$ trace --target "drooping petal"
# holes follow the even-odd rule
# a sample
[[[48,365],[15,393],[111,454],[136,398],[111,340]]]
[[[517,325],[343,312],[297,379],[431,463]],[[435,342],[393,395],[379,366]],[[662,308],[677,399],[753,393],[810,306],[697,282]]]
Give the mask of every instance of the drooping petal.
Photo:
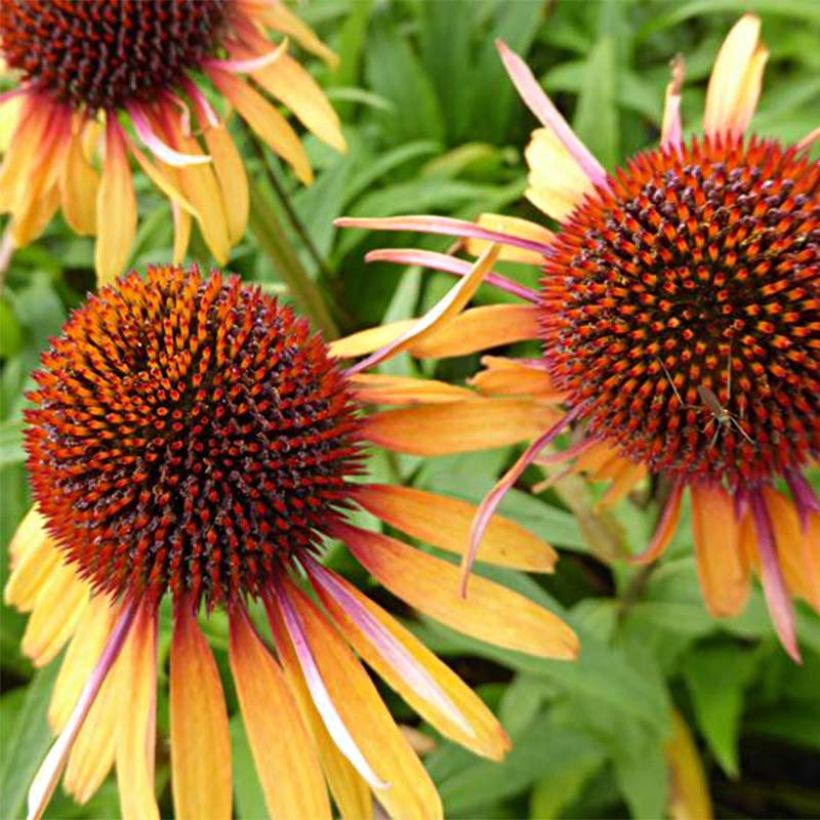
[[[315,741],[322,766],[335,802],[344,820],[358,820],[363,817],[370,817],[372,813],[372,794],[368,785],[335,743],[329,733],[306,684],[303,672],[278,608],[269,604],[267,608],[271,628],[279,657],[282,663],[289,688],[296,700],[303,718]]]
[[[504,357],[486,355],[481,358],[481,363],[484,369],[468,379],[468,383],[484,396],[516,396],[537,398],[542,401],[561,402],[566,394],[556,390],[548,373],[542,368]]]
[[[538,242],[546,246],[550,245],[554,239],[554,234],[546,228],[529,220],[492,213],[481,213],[477,220],[477,224],[481,227],[507,235],[516,236]],[[499,257],[500,260],[540,266],[544,261],[543,254],[520,248],[508,246],[504,246]],[[466,243],[466,251],[474,256],[479,256],[486,250],[488,242],[478,239],[468,239]]]
[[[204,128],[204,137],[207,148],[213,160],[214,169],[220,186],[226,215],[229,239],[233,243],[237,243],[244,236],[247,224],[249,211],[249,193],[247,176],[242,158],[225,126]]]
[[[124,820],[158,820],[159,813],[154,792],[154,777],[156,734],[157,642],[157,615],[154,607],[146,601],[138,610],[122,656],[123,669],[117,680],[118,688],[116,699],[119,705],[120,717],[117,735],[116,760],[120,810]]]
[[[669,811],[671,820],[711,820],[713,813],[705,772],[697,747],[688,726],[678,711],[672,710],[672,735],[666,744],[665,751],[670,770]]]
[[[661,134],[661,147],[679,150],[682,143],[682,130],[680,109],[683,84],[685,77],[685,63],[682,55],[677,55],[671,62],[671,78],[666,88]]]
[[[211,158],[199,152],[193,153],[183,153],[166,144],[154,131],[148,118],[139,106],[132,104],[126,106],[137,134],[142,141],[160,161],[173,167],[183,167],[211,163]]]
[[[634,463],[627,459],[621,457],[613,464],[616,468],[612,476],[613,482],[599,501],[594,506],[592,510],[596,513],[615,505],[620,501],[641,481],[645,478],[648,472],[647,467],[642,463]]]
[[[431,335],[443,328],[464,309],[497,259],[499,251],[498,246],[491,246],[489,250],[477,260],[469,274],[465,276],[441,299],[421,317],[417,320],[411,328],[383,347],[351,367],[345,372],[349,375],[368,369],[394,356],[403,351],[417,346],[423,341],[428,340]]]
[[[472,269],[471,263],[451,255],[414,248],[389,248],[370,251],[365,256],[365,262],[386,262],[404,265],[415,265],[460,276],[468,276]],[[537,292],[491,270],[485,277],[486,283],[531,302],[538,302],[539,297]],[[510,254],[531,254],[541,259],[541,255],[533,252],[502,246],[500,252],[499,259],[510,258]],[[486,248],[489,242],[483,242],[482,247]]]
[[[172,252],[172,260],[175,265],[182,264],[185,258],[189,245],[192,226],[192,219],[191,214],[181,208],[176,202],[172,202],[171,206],[174,225],[174,240]]]
[[[346,143],[342,134],[339,119],[320,87],[306,70],[295,60],[287,55],[282,55],[274,63],[253,72],[252,76],[265,90],[285,104],[306,127],[320,139],[341,153],[346,151]]]
[[[578,641],[573,631],[556,616],[521,595],[479,576],[472,578],[469,597],[465,598],[459,594],[459,569],[451,564],[420,551],[385,535],[336,522],[332,531],[380,583],[411,606],[451,627],[468,635],[502,647],[550,658],[573,659],[578,653]]]
[[[761,90],[763,73],[769,53],[759,41],[761,24],[757,15],[745,14],[733,27],[722,44],[714,64],[707,91],[704,119],[704,131],[710,136],[740,135],[744,132],[754,113]]]
[[[376,789],[376,796],[390,815],[411,818],[438,818],[442,816],[440,800],[430,777],[405,740],[365,671],[341,638],[311,601],[287,581],[287,600],[278,595],[277,601],[290,605],[299,622],[307,645],[330,698],[344,725],[354,727],[356,743],[373,766],[377,776],[386,786]],[[283,620],[287,612],[281,611]],[[294,632],[289,631],[292,640]]]
[[[684,483],[679,481],[671,489],[662,511],[660,520],[650,543],[643,552],[628,557],[627,561],[632,564],[639,565],[648,564],[660,557],[669,544],[675,532],[680,516],[684,487]]]
[[[0,212],[15,212],[28,184],[41,157],[50,120],[57,112],[54,106],[50,105],[37,95],[26,95],[21,102],[20,107],[13,119],[14,126],[8,147],[0,167]],[[2,110],[7,110],[8,103]]]
[[[183,193],[176,169],[169,166],[160,167],[150,161],[142,151],[134,143],[129,143],[129,151],[135,158],[143,171],[169,200],[180,207],[188,213],[199,219],[199,213]]]
[[[99,183],[99,177],[95,169],[86,158],[84,153],[81,134],[74,133],[66,150],[59,183],[62,209],[65,219],[72,229],[80,235],[93,235],[96,230],[96,200]]]
[[[258,136],[278,155],[291,165],[297,177],[305,184],[310,184],[313,179],[313,173],[307,156],[297,134],[280,112],[246,82],[228,73],[213,68],[209,74],[214,83]]]
[[[746,603],[750,590],[750,569],[743,553],[740,541],[740,526],[736,516],[733,500],[725,490],[718,485],[700,484],[692,486],[690,492],[692,503],[692,527],[699,578],[707,608],[713,617],[730,617],[740,612]]]
[[[89,587],[77,574],[73,566],[60,562],[55,565],[39,591],[21,643],[21,649],[32,661],[35,666],[41,667],[49,663],[59,652],[72,635],[88,603]]]
[[[170,705],[172,784],[175,816],[181,820],[207,818],[214,820],[230,819],[232,808],[231,751],[228,718],[218,669],[211,650],[199,627],[189,602],[185,602],[176,609],[170,665]]]
[[[296,704],[285,682],[281,669],[262,642],[243,609],[238,608],[231,613],[229,657],[245,728],[264,795],[267,809],[271,816],[298,819],[304,817],[320,819],[331,817],[329,801],[313,744]]]
[[[496,45],[508,74],[520,96],[529,109],[547,129],[554,133],[566,150],[574,159],[592,183],[607,188],[606,172],[597,160],[575,134],[538,83],[526,63],[501,40],[497,40]]]
[[[107,680],[112,666],[117,659],[129,633],[135,614],[135,606],[126,606],[122,611],[113,629],[102,655],[90,677],[86,683],[64,729],[51,748],[36,774],[29,789],[27,800],[27,817],[31,820],[38,820],[46,808],[80,731],[84,726],[103,685]]]
[[[13,567],[4,591],[4,602],[24,612],[33,609],[40,591],[49,580],[55,568],[62,563],[62,555],[41,526],[42,517],[33,507],[19,527],[10,547]]]
[[[398,452],[429,456],[472,451],[508,445],[537,436],[563,415],[555,409],[531,400],[511,398],[488,398],[454,403],[422,406],[379,412],[367,417],[363,423],[362,434],[371,442]]]
[[[369,373],[354,375],[350,381],[357,398],[361,401],[375,404],[396,405],[404,405],[427,404],[471,399],[475,395],[468,389],[437,380]]]
[[[797,641],[794,610],[786,588],[780,564],[775,534],[770,516],[762,496],[758,494],[751,494],[749,501],[757,539],[757,552],[760,564],[760,576],[768,609],[782,646],[795,662],[802,663]]]
[[[137,206],[123,132],[113,115],[107,118],[105,134],[105,158],[96,202],[97,220],[97,237],[95,249],[95,266],[100,284],[107,284],[123,273],[129,256],[136,232],[137,220]]]
[[[585,196],[594,192],[594,186],[579,164],[552,130],[542,128],[534,131],[525,152],[529,173],[526,197],[538,208],[549,216],[559,221],[566,219],[583,200]]]
[[[86,682],[89,678],[103,651],[113,626],[115,613],[106,595],[98,594],[92,597],[78,625],[61,665],[59,674],[53,688],[48,714],[49,724],[56,734],[64,728]]]
[[[307,567],[309,575],[322,602],[339,625],[340,630],[358,653],[420,714],[446,736],[477,753],[495,760],[501,759],[510,747],[509,738],[482,700],[414,636],[391,616],[343,579],[311,560]]]
[[[410,487],[370,484],[354,486],[352,495],[358,503],[378,518],[412,537],[456,554],[463,554],[467,548],[471,523],[477,510],[476,506],[467,502]],[[511,567],[531,572],[552,572],[558,556],[552,547],[513,521],[496,515],[490,520],[483,537],[477,559],[488,563]]]

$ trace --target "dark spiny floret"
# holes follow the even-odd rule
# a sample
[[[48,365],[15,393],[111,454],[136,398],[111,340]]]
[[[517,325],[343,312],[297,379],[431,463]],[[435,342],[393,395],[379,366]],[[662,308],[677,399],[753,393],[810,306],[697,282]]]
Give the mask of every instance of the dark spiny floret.
[[[4,0],[0,5],[0,47],[9,66],[22,72],[25,79],[41,90],[74,107],[83,107],[93,112],[99,109],[115,110],[130,102],[151,102],[159,92],[177,87],[184,72],[198,68],[203,60],[214,53],[225,22],[226,0],[48,0]]]
[[[320,338],[310,335],[307,323],[270,297],[216,273],[205,281],[195,269],[153,268],[144,281],[134,272],[75,312],[41,360],[26,439],[34,495],[57,543],[97,587],[119,595],[140,591],[157,597],[169,589],[220,604],[263,591],[279,567],[317,545],[320,535],[347,502],[346,479],[358,471],[357,409],[344,379]]]
[[[681,151],[653,151],[640,155],[610,180],[612,192],[598,192],[577,208],[552,247],[546,269],[542,324],[549,366],[558,387],[569,392],[573,404],[586,402],[590,432],[616,441],[631,458],[673,476],[752,484],[806,463],[820,451],[820,206],[818,200],[820,165],[793,148],[785,149],[771,139],[723,144],[696,141]]]

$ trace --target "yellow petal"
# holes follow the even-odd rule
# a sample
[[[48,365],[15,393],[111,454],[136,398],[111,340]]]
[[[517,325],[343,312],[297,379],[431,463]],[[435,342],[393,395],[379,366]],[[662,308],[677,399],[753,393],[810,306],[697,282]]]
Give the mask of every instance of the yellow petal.
[[[184,604],[176,610],[170,666],[170,702],[172,782],[175,817],[184,820],[202,818],[230,820],[232,807],[232,785],[230,740],[228,720],[219,672],[210,649],[189,606]]]
[[[264,2],[264,0],[243,0],[242,5],[251,16],[268,26],[295,39],[303,48],[321,58],[334,69],[338,63],[338,58],[328,47],[324,45],[307,25],[287,8],[283,2]]]
[[[554,234],[544,227],[525,219],[490,213],[482,213],[477,220],[477,224],[486,229],[542,243],[546,245],[551,243],[554,238]],[[501,246],[500,260],[540,266],[544,263],[544,256],[536,251],[510,246]],[[488,240],[472,239],[467,239],[465,245],[467,252],[472,255],[479,256],[485,252],[489,245]]]
[[[410,487],[374,485],[356,485],[353,497],[358,503],[378,518],[412,537],[462,556],[469,545],[470,528],[476,512],[476,506],[464,501]],[[533,572],[552,572],[558,556],[552,547],[516,523],[500,516],[494,516],[485,531],[476,560]]]
[[[310,573],[312,578],[330,579],[325,586],[318,579],[314,584],[319,597],[357,653],[422,716],[443,734],[480,755],[499,761],[510,748],[510,742],[504,730],[480,698],[455,674],[394,618],[341,578],[320,568],[320,574]],[[401,673],[410,664],[415,673],[425,675],[424,684],[431,683],[446,700],[443,708],[436,699],[421,697],[422,687]],[[370,620],[370,631],[379,630],[389,644],[387,651],[375,641],[362,626],[362,609]],[[354,617],[348,610],[351,599],[359,608],[359,617]],[[396,654],[406,655],[408,659],[393,660]]]
[[[269,614],[279,656],[283,665],[288,686],[296,700],[303,718],[315,741],[323,770],[335,802],[343,820],[356,820],[372,817],[372,796],[368,785],[334,743],[313,701],[304,679],[298,659],[275,609],[270,607]]]
[[[673,732],[665,750],[670,772],[669,805],[669,815],[672,820],[710,820],[713,816],[707,781],[702,762],[690,730],[677,710],[673,710],[672,715]]]
[[[351,383],[358,399],[365,402],[390,405],[425,404],[471,399],[475,396],[470,390],[447,383],[429,379],[421,379],[383,374],[360,374],[351,377]]]
[[[120,719],[117,734],[116,754],[117,778],[121,813],[124,820],[158,820],[159,813],[154,792],[154,770],[156,738],[157,635],[156,614],[149,605],[143,605],[137,613],[123,650],[122,670],[117,679],[117,699],[119,703]]]
[[[159,167],[150,161],[143,151],[132,141],[129,145],[129,149],[146,175],[169,199],[172,203],[176,204],[188,213],[199,219],[199,214],[191,203],[182,192],[177,170],[169,166]]]
[[[99,594],[92,597],[80,621],[63,660],[52,693],[48,714],[49,723],[55,734],[62,731],[79,697],[83,687],[90,676],[99,659],[113,627],[115,613],[105,595]]]
[[[52,106],[38,105],[40,97],[20,97],[21,102],[16,121],[16,126],[12,134],[8,148],[0,168],[0,212],[15,211],[21,195],[25,193],[29,182],[42,156],[43,146],[49,122],[49,117],[53,112]]]
[[[545,431],[563,415],[553,408],[526,399],[488,398],[459,402],[413,407],[375,413],[364,420],[363,433],[368,440],[398,452],[420,455],[439,455],[505,446],[535,437]]]
[[[295,59],[283,53],[274,63],[252,73],[253,78],[267,91],[286,105],[305,126],[320,139],[341,153],[346,152],[346,144],[341,131],[339,119],[323,92],[307,71]]]
[[[64,159],[60,181],[60,189],[62,209],[66,220],[73,230],[80,235],[93,235],[96,230],[96,200],[99,183],[98,173],[87,160],[83,151],[82,136],[78,133],[73,133]]]
[[[613,482],[604,495],[593,507],[593,512],[598,513],[607,508],[615,505],[621,500],[641,481],[645,478],[648,472],[646,466],[641,463],[634,463],[621,457],[617,462],[617,470],[613,476]]]
[[[31,659],[33,664],[38,667],[44,666],[56,656],[72,635],[88,603],[89,591],[88,584],[79,577],[73,567],[60,562],[56,564],[38,594],[21,643],[22,651]]]
[[[534,367],[506,358],[487,355],[481,358],[481,362],[485,369],[468,379],[468,383],[483,395],[529,396],[543,401],[560,402],[566,394],[555,389],[547,372],[539,367]]]
[[[703,484],[691,486],[692,512],[692,529],[700,583],[707,609],[713,617],[728,617],[738,614],[744,607],[750,592],[750,568],[741,548],[740,539],[740,527],[735,514],[733,498],[720,486]]]
[[[244,81],[224,71],[215,70],[210,73],[214,83],[258,136],[276,153],[292,166],[295,174],[305,184],[310,184],[313,179],[313,173],[307,156],[297,134],[278,110]]]
[[[288,582],[287,594],[298,614],[311,652],[331,699],[343,722],[353,734],[356,742],[377,775],[388,784],[387,788],[377,790],[376,797],[391,816],[407,818],[434,818],[442,816],[440,800],[430,777],[402,735],[367,674],[338,634],[308,598]]]
[[[95,250],[95,266],[100,286],[107,284],[124,273],[136,232],[137,220],[137,206],[127,154],[125,139],[119,126],[112,116],[106,123],[106,151],[101,180],[97,197],[97,238]]]
[[[264,794],[270,816],[295,819],[331,817],[330,805],[313,743],[279,666],[262,643],[242,609],[231,614],[230,650],[229,657],[246,732]]]
[[[21,113],[23,109],[24,95],[20,94],[10,98],[0,104],[0,154],[4,153],[8,150],[13,136],[19,124]]]
[[[229,238],[232,244],[239,242],[245,234],[249,211],[249,193],[247,176],[242,158],[225,126],[205,128],[204,137],[208,151],[211,156],[219,185],[221,189],[227,223]]]
[[[172,213],[174,224],[174,241],[172,255],[173,264],[181,264],[185,258],[189,244],[192,224],[192,218],[190,214],[175,203],[172,203]]]
[[[403,601],[456,630],[498,646],[549,658],[574,659],[578,652],[578,641],[573,631],[555,615],[521,595],[479,576],[472,576],[468,596],[459,595],[459,569],[453,565],[411,547],[385,535],[337,523],[334,532],[376,579]]]
[[[407,319],[366,329],[329,343],[330,355],[339,358],[354,358],[372,352],[394,341],[413,327],[416,323],[416,319]]]
[[[529,169],[527,197],[533,204],[549,216],[559,221],[565,220],[586,196],[594,190],[592,182],[552,129],[540,128],[534,131],[525,153]]]
[[[704,117],[704,131],[710,136],[742,134],[753,116],[761,90],[763,73],[769,53],[759,41],[761,24],[757,15],[745,14],[732,28],[718,52],[708,85]]]
[[[36,507],[32,507],[21,522],[9,546],[12,570],[4,591],[4,602],[23,611],[29,611],[33,608],[41,588],[51,576],[53,569],[62,562],[62,555],[45,531],[43,518]]]

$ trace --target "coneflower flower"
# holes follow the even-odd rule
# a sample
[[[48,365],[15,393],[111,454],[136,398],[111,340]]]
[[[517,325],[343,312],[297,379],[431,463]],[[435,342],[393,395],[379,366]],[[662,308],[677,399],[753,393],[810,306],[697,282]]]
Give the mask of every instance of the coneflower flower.
[[[679,116],[684,63],[677,57],[667,92],[660,147],[638,155],[608,174],[575,135],[520,58],[499,42],[501,57],[522,99],[544,126],[534,132],[526,154],[530,170],[528,199],[561,225],[557,234],[528,221],[487,214],[474,223],[431,217],[339,221],[342,225],[395,230],[422,230],[464,238],[471,253],[491,242],[506,244],[502,257],[544,268],[538,294],[497,275],[491,282],[525,299],[525,304],[474,309],[458,317],[464,332],[470,315],[485,311],[462,336],[461,353],[528,338],[541,339],[545,354],[538,360],[485,359],[488,368],[474,379],[479,391],[563,402],[565,416],[541,434],[486,498],[474,525],[462,583],[489,516],[506,490],[561,431],[574,423],[577,440],[564,452],[540,457],[614,481],[604,501],[615,502],[648,473],[666,479],[670,488],[654,539],[637,561],[650,561],[662,553],[676,529],[684,493],[689,491],[698,568],[707,606],[716,617],[737,614],[747,599],[751,568],[758,572],[778,635],[791,657],[799,658],[790,593],[820,609],[820,505],[804,474],[820,450],[818,351],[820,347],[818,245],[818,190],[820,166],[807,155],[818,130],[794,146],[745,133],[757,103],[767,56],[756,16],[746,15],[734,26],[720,49],[708,87],[703,132],[684,140]],[[414,250],[376,251],[370,258],[423,265],[462,276],[470,265],[455,257]]]
[[[524,597],[486,579],[477,579],[468,601],[458,596],[458,567],[391,536],[361,528],[347,520],[352,507],[365,509],[396,529],[444,550],[463,552],[475,507],[417,489],[365,483],[363,447],[368,441],[414,436],[428,453],[456,450],[483,436],[442,420],[438,407],[484,406],[447,384],[342,371],[326,346],[290,309],[235,277],[202,276],[196,268],[162,267],[118,279],[74,312],[42,358],[27,416],[28,464],[35,504],[11,544],[12,569],[5,600],[31,613],[22,647],[38,667],[50,661],[71,639],[50,701],[49,720],[58,737],[29,790],[29,815],[40,816],[64,770],[64,788],[80,802],[92,796],[115,762],[124,817],[157,817],[154,787],[158,606],[169,598],[174,619],[170,658],[170,740],[173,800],[178,817],[227,818],[231,815],[232,791],[228,722],[219,671],[198,623],[199,611],[225,610],[230,624],[229,659],[245,728],[271,816],[330,817],[326,781],[343,817],[370,817],[372,793],[391,815],[430,817],[442,815],[436,789],[379,697],[357,654],[441,733],[488,759],[502,758],[510,741],[480,698],[388,613],[320,562],[325,537],[340,540],[375,578],[412,607],[480,640],[545,657],[574,658],[576,636],[561,620]],[[555,556],[546,543],[501,517],[491,523],[479,559],[532,571],[551,571]],[[420,321],[416,338],[433,331],[451,303]],[[275,655],[260,632],[260,612],[266,612]],[[366,402],[410,407],[363,414]],[[495,257],[495,249],[476,264],[475,282]]]
[[[333,65],[335,57],[280,0],[83,0],[7,0],[0,5],[0,64],[19,77],[19,86],[0,95],[0,134],[7,135],[0,175],[0,212],[11,212],[10,237],[14,246],[23,246],[37,238],[59,207],[70,227],[81,235],[96,235],[95,264],[101,283],[124,272],[137,227],[137,205],[131,175],[130,156],[171,202],[175,225],[174,259],[181,262],[187,248],[193,216],[214,258],[222,265],[245,230],[248,213],[248,188],[243,162],[219,114],[209,102],[204,79],[293,170],[299,179],[309,184],[313,173],[297,133],[267,96],[287,106],[303,124],[319,138],[342,152],[345,147],[337,116],[313,79],[287,52],[288,38]],[[269,30],[281,36],[278,46],[270,41]]]

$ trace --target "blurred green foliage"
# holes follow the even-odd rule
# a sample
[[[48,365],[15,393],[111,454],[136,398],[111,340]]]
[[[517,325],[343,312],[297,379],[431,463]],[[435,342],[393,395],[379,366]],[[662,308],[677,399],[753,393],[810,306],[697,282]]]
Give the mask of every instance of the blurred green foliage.
[[[282,238],[265,221],[274,216],[288,235],[290,247],[314,280],[336,324],[344,331],[419,314],[449,283],[440,275],[362,263],[366,251],[377,246],[418,244],[418,238],[335,230],[335,216],[437,213],[471,218],[487,210],[540,218],[520,197],[526,184],[522,151],[534,122],[514,93],[493,47],[498,36],[524,56],[580,135],[608,168],[657,140],[669,59],[679,51],[687,57],[684,128],[698,129],[706,81],[719,42],[742,10],[759,11],[771,56],[754,131],[794,141],[815,126],[820,94],[820,5],[814,0],[736,0],[556,2],[542,0],[317,0],[298,9],[342,58],[337,72],[313,66],[345,122],[349,151],[341,158],[309,138],[307,147],[319,173],[312,188],[300,189],[272,157],[236,131],[257,189],[254,228],[232,254],[229,268],[290,298],[282,254],[270,251]],[[820,619],[797,605],[804,664],[795,667],[778,646],[758,591],[740,617],[717,623],[704,612],[686,526],[658,567],[649,572],[606,563],[592,553],[578,521],[554,492],[534,497],[525,487],[541,477],[533,470],[503,504],[504,512],[552,541],[564,553],[557,574],[545,581],[498,569],[489,574],[563,614],[583,638],[579,664],[544,662],[477,643],[427,621],[410,620],[410,625],[488,699],[516,743],[502,765],[483,761],[440,739],[426,760],[451,817],[660,817],[666,812],[670,776],[664,752],[674,703],[696,735],[718,815],[733,817],[820,816]],[[91,240],[76,238],[62,221],[55,221],[35,245],[15,253],[0,302],[0,476],[2,496],[0,543],[7,544],[29,501],[21,444],[21,415],[30,372],[48,339],[93,286]],[[27,783],[50,742],[44,714],[57,663],[35,671],[18,650],[26,619],[4,608],[0,628],[3,693],[0,706],[2,816],[20,817]],[[428,460],[374,456],[373,471],[385,477],[477,501],[515,453],[503,451]],[[169,260],[172,241],[169,207],[144,178],[137,177],[142,221],[131,267]],[[237,816],[259,817],[263,806],[240,723],[233,720]],[[644,544],[657,516],[657,506],[629,501],[616,510],[618,528],[631,550]],[[90,803],[80,808],[58,793],[50,817],[111,817],[117,814],[116,788],[111,778]],[[387,367],[392,372],[462,379],[477,369],[476,357],[429,364],[402,358]],[[334,549],[328,560],[363,586],[370,582],[342,549]],[[225,669],[225,620],[217,614],[205,625]],[[168,783],[168,747],[159,743],[158,787]],[[417,719],[390,692],[384,693],[398,719],[412,723]],[[191,259],[209,267],[205,245],[194,237]],[[289,203],[310,240],[298,234],[282,203]],[[167,734],[167,704],[160,696],[159,729]],[[511,274],[533,284],[538,272],[517,269]],[[382,590],[370,592],[388,606],[395,604]],[[427,247],[444,248],[446,241],[423,239]],[[5,579],[8,555],[2,551],[0,571]],[[286,198],[270,187],[269,172]],[[479,301],[499,296],[481,291]]]

